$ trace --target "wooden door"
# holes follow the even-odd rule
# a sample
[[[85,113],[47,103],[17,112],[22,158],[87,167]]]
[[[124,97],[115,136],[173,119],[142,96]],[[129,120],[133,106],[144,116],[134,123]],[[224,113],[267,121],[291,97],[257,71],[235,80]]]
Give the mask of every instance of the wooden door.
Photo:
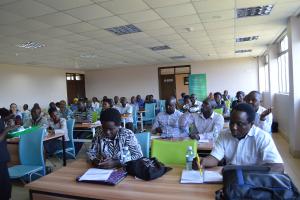
[[[176,96],[176,88],[175,75],[173,74],[169,74],[167,75],[161,75],[159,76],[160,86],[160,99],[164,99],[165,100],[169,98],[171,96]]]
[[[84,98],[86,97],[85,88],[85,78],[84,74],[72,74],[68,73],[66,74],[67,86],[67,91],[68,103],[71,104],[74,98]]]

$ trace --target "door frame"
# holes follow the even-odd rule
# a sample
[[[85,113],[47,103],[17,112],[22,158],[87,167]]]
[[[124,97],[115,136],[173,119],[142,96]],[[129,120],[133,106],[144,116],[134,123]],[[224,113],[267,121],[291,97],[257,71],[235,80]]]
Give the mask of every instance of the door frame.
[[[191,65],[180,65],[178,66],[170,66],[162,67],[158,67],[158,77],[159,85],[158,83],[159,87],[159,99],[161,99],[162,95],[161,82],[161,69],[168,69],[173,68],[174,70],[174,74],[173,72],[174,78],[175,81],[175,75],[178,74],[191,74]],[[183,67],[188,67],[189,69],[189,71],[188,72],[180,73],[176,73],[176,68],[185,68]],[[175,82],[175,92],[176,90],[176,80]],[[171,75],[170,73],[169,75]]]

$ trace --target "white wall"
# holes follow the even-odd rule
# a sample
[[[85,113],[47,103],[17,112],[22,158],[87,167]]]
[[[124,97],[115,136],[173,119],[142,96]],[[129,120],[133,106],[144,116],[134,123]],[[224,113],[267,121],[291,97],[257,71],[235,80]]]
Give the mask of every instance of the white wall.
[[[288,132],[289,134],[288,121],[289,123],[287,112],[289,109],[289,95],[281,94],[276,94],[274,95],[273,106],[273,110],[274,118],[279,124],[279,128],[280,132],[284,134],[286,137],[287,138],[289,137]]]
[[[63,70],[52,68],[44,68],[21,66],[16,66],[12,65],[0,64],[0,91],[1,95],[0,100],[0,107],[4,107],[9,108],[9,105],[13,102],[20,106],[21,106],[26,103],[31,107],[36,102],[40,104],[40,106],[44,107],[48,106],[50,101],[58,101],[67,98],[66,81],[65,74],[68,70]],[[22,110],[22,107],[18,108]]]
[[[147,94],[153,94],[157,99],[159,95],[158,82],[158,67],[169,66],[175,66],[171,64],[170,65],[152,66],[145,66],[111,69],[88,71],[85,73],[86,77],[86,88],[87,96],[90,97],[94,96],[102,98],[104,95],[112,97],[116,95],[129,97],[133,95],[141,94],[143,98]],[[214,92],[218,91],[223,92],[226,88],[233,97],[238,90],[242,90],[246,92],[253,90],[258,90],[258,70],[256,58],[239,58],[237,59],[231,59],[210,61],[206,61],[191,63],[183,63],[179,65],[191,65],[191,72],[194,74],[203,73],[207,73],[207,86],[208,92]]]

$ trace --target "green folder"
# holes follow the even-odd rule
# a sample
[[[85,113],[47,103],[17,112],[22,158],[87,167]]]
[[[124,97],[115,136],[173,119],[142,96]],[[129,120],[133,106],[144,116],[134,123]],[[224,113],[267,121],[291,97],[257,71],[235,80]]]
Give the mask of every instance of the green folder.
[[[7,138],[11,138],[20,137],[22,135],[34,132],[36,130],[41,127],[39,126],[34,126],[34,127],[23,129],[25,130],[19,131],[14,131],[10,132],[7,134]]]

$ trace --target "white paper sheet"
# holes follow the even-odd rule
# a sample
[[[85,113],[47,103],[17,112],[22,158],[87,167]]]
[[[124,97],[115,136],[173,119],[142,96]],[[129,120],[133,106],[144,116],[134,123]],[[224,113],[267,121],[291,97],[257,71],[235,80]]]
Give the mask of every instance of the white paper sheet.
[[[96,181],[103,181],[107,180],[113,171],[114,170],[109,170],[93,168],[91,168],[85,172],[84,175],[81,176],[79,180],[80,181],[85,181],[89,180]]]
[[[207,139],[202,139],[198,140],[198,143],[207,143],[211,142]]]
[[[217,172],[213,171],[204,170],[203,176],[201,176],[200,172],[195,170],[189,170],[191,171],[185,170],[183,170],[182,172],[181,181],[179,182],[184,183],[203,183],[218,182],[222,182],[223,178],[221,174]]]

